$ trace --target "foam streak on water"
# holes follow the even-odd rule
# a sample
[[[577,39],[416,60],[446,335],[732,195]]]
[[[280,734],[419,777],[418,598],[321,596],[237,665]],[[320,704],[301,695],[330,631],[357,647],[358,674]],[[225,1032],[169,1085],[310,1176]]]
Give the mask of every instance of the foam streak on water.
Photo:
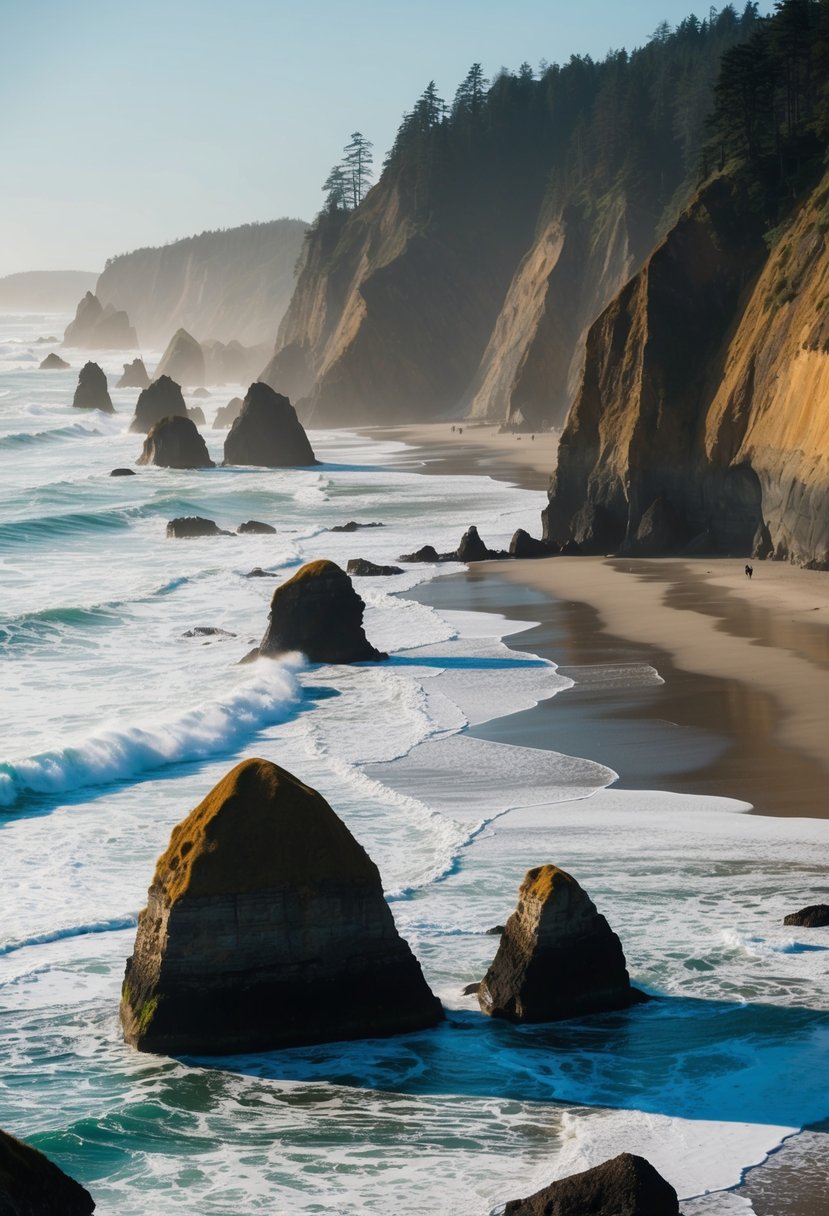
[[[648,694],[660,675],[644,663],[562,670],[503,641],[523,627],[493,615],[435,610],[406,599],[407,589],[455,568],[411,567],[394,578],[359,579],[370,640],[392,654],[388,664],[347,668],[288,662],[236,665],[263,633],[272,589],[306,559],[363,557],[386,564],[426,542],[449,551],[472,521],[492,547],[503,547],[517,526],[535,531],[543,496],[480,477],[438,478],[413,471],[403,446],[335,432],[311,433],[322,466],[309,470],[143,471],[135,478],[109,479],[109,469],[134,462],[142,440],[126,431],[136,392],[115,390],[115,417],[79,416],[69,405],[78,371],[38,373],[37,332],[61,332],[66,319],[0,319],[0,660],[4,666],[0,759],[0,1127],[32,1140],[93,1190],[102,1216],[174,1212],[486,1213],[502,1201],[625,1149],[644,1153],[678,1187],[687,1216],[728,1216],[751,1208],[725,1189],[804,1123],[826,1116],[829,941],[781,927],[783,913],[824,893],[825,823],[748,817],[729,800],[613,790],[614,772],[584,756],[484,742],[463,729],[567,693],[574,683]],[[172,828],[236,761],[256,753],[280,762],[324,794],[377,862],[397,921],[450,1015],[437,1032],[219,1061],[174,1061],[138,1055],[121,1042],[117,1019],[120,981],[154,866]],[[486,1020],[460,990],[486,970],[497,941],[486,931],[509,915],[524,870],[547,860],[563,865],[580,879],[621,936],[634,981],[662,998],[624,1014],[549,1027],[512,1028]],[[274,524],[278,533],[177,542],[164,539],[167,518],[203,514],[229,529],[252,517]],[[112,383],[128,354],[98,353]],[[349,534],[328,530],[350,519],[385,525]],[[204,404],[207,417],[244,386],[229,386]],[[222,433],[205,431],[213,459],[221,459]],[[199,625],[225,633],[185,637]],[[272,576],[247,578],[257,565]]]

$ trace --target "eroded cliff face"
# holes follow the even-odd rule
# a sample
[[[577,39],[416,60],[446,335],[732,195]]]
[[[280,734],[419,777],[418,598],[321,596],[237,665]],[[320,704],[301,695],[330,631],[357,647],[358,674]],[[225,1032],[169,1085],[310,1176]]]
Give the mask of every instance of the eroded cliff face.
[[[589,331],[582,387],[562,437],[545,523],[545,537],[561,541],[574,539],[589,552],[621,551],[638,554],[692,550],[788,558],[801,564],[829,569],[829,329],[825,307],[829,292],[829,248],[827,244],[829,181],[825,180],[800,206],[767,251],[759,221],[738,184],[722,176],[710,183]]]

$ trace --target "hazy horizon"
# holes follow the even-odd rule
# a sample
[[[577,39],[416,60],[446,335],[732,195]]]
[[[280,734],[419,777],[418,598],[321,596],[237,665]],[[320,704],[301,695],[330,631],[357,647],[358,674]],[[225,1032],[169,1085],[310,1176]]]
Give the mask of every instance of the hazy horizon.
[[[0,84],[6,112],[5,141],[7,165],[16,169],[0,199],[0,276],[31,270],[102,270],[106,259],[142,246],[163,244],[203,231],[289,216],[310,221],[322,205],[321,185],[354,129],[373,140],[377,170],[404,114],[432,77],[448,101],[473,61],[480,61],[487,76],[527,61],[536,69],[541,60],[564,62],[574,53],[601,58],[612,48],[641,46],[663,19],[674,25],[695,9],[690,0],[640,0],[625,9],[603,0],[558,7],[531,0],[509,7],[463,0],[450,6],[423,0],[415,14],[375,3],[319,1],[312,10],[259,0],[240,0],[231,8],[219,0],[180,0],[168,9],[157,0],[130,7],[85,0],[70,11],[57,0],[35,0],[5,13],[7,43],[17,48]]]

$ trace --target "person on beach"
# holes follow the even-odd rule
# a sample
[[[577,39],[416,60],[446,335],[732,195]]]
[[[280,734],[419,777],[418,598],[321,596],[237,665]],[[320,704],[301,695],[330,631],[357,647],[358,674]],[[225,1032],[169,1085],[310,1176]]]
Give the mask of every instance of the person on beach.
[[[746,564],[745,569],[745,575],[751,580],[753,573],[753,568],[750,564]]]

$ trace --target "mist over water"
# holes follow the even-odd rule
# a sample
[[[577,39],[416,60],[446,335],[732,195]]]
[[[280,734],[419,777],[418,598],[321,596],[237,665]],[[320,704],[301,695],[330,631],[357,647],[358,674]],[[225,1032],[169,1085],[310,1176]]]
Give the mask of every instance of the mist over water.
[[[497,1204],[626,1149],[644,1154],[678,1189],[687,1216],[751,1211],[725,1189],[805,1123],[827,1115],[829,1004],[823,943],[782,926],[782,916],[825,884],[826,822],[746,816],[744,806],[724,799],[613,790],[615,772],[583,756],[484,742],[463,730],[568,692],[580,675],[510,648],[509,637],[524,627],[493,614],[436,610],[405,598],[414,585],[457,567],[414,568],[392,578],[359,580],[369,639],[392,656],[387,664],[363,667],[312,666],[300,659],[236,666],[264,631],[272,588],[308,559],[363,557],[385,564],[427,542],[448,551],[473,521],[489,546],[504,547],[517,526],[535,532],[543,496],[485,478],[424,476],[403,446],[331,431],[310,434],[321,466],[310,470],[143,470],[134,478],[110,479],[109,469],[134,463],[142,437],[126,433],[137,391],[114,390],[115,416],[81,414],[70,407],[79,363],[96,357],[114,383],[125,355],[70,352],[71,371],[38,373],[37,334],[61,332],[66,318],[0,319],[0,651],[4,686],[0,756],[0,1127],[35,1143],[92,1190],[102,1216],[173,1212],[487,1213]],[[143,1056],[122,1044],[117,1012],[121,978],[156,860],[173,828],[235,762],[251,754],[273,759],[322,792],[378,864],[396,921],[449,1012],[446,1024],[428,1033],[206,1062]],[[497,944],[487,930],[510,914],[525,869],[550,860],[577,876],[622,939],[633,981],[661,999],[621,1014],[550,1026],[512,1027],[487,1020],[461,989],[484,973]],[[204,514],[226,529],[254,517],[275,525],[278,534],[167,541],[166,520],[181,514]],[[647,692],[660,677],[646,664],[581,677]],[[351,518],[385,525],[348,535],[326,530]],[[228,386],[203,403],[208,420],[241,386]],[[224,432],[204,431],[213,459],[220,459]],[[216,627],[236,636],[184,637],[197,626]],[[246,578],[256,565],[273,577]]]

